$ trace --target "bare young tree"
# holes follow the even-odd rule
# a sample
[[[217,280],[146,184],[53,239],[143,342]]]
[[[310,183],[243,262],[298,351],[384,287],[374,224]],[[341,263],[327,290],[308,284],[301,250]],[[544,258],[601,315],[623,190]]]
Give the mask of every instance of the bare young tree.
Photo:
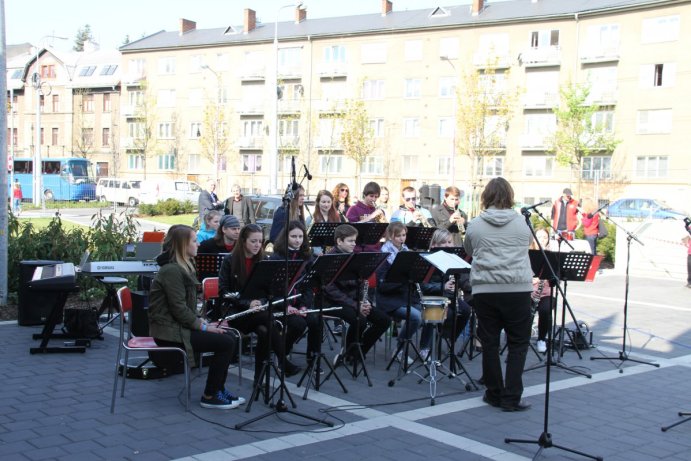
[[[85,158],[91,153],[94,143],[94,129],[93,108],[86,107],[89,102],[89,98],[93,98],[93,94],[84,89],[76,89],[73,94],[75,110],[73,116],[73,131],[72,135],[73,141],[74,153]],[[89,103],[93,106],[93,100]]]
[[[229,109],[227,103],[214,98],[214,100],[208,100],[204,109],[202,127],[199,139],[203,156],[209,160],[214,166],[214,177],[218,182],[219,170],[219,166],[232,147],[232,142],[229,136],[229,122],[230,118],[228,114]],[[221,98],[219,93],[216,98]],[[217,160],[218,164],[214,164]]]
[[[341,141],[343,148],[344,154],[355,161],[356,167],[356,175],[358,179],[358,186],[357,190],[360,190],[362,185],[362,165],[366,158],[371,154],[374,149],[374,131],[370,123],[370,119],[367,110],[363,101],[359,99],[346,100],[345,110],[342,116],[343,128],[341,135]]]
[[[142,156],[142,163],[144,180],[147,176],[147,160],[155,151],[157,144],[157,140],[155,136],[156,110],[156,103],[146,80],[141,80],[138,85],[143,96],[136,101],[136,106],[134,110],[134,118],[135,128],[132,142],[135,152]]]

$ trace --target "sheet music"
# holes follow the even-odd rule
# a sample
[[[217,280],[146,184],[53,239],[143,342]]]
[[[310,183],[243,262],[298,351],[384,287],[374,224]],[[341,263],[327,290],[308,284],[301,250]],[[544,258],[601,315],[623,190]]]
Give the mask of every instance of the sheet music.
[[[447,253],[443,251],[438,251],[438,252],[426,254],[422,254],[423,257],[439,270],[444,273],[452,269],[470,269],[471,265],[457,255],[451,253]]]

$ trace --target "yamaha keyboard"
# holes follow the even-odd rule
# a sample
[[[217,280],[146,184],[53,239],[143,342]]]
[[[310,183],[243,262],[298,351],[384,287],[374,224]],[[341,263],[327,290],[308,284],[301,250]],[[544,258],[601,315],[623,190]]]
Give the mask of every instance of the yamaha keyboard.
[[[81,266],[81,272],[87,275],[96,276],[129,275],[140,275],[153,274],[159,271],[159,267],[156,262],[148,261],[102,261],[100,262],[88,262]]]
[[[35,269],[32,279],[29,283],[29,288],[42,291],[52,291],[73,290],[76,286],[75,268],[73,263],[62,263],[54,265],[40,266]]]

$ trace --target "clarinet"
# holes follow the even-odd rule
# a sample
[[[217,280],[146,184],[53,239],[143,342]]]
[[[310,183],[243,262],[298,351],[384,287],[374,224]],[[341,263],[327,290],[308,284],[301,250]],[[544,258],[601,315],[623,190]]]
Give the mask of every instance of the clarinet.
[[[531,297],[532,298],[531,311],[531,315],[535,315],[541,298],[541,294],[545,284],[546,280],[540,279],[536,290]]]

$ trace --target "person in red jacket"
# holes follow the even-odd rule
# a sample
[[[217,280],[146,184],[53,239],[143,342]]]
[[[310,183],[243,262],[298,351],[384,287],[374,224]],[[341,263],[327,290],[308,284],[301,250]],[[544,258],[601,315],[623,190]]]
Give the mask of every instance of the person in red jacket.
[[[578,207],[578,202],[573,198],[571,189],[566,187],[563,191],[562,197],[556,200],[552,209],[552,226],[556,229],[558,233],[565,231],[572,233],[580,226],[580,217]]]
[[[590,245],[591,250],[591,254],[595,255],[598,236],[600,217],[598,213],[596,213],[597,209],[595,202],[591,199],[584,199],[581,216],[581,220],[583,227],[585,238]]]

